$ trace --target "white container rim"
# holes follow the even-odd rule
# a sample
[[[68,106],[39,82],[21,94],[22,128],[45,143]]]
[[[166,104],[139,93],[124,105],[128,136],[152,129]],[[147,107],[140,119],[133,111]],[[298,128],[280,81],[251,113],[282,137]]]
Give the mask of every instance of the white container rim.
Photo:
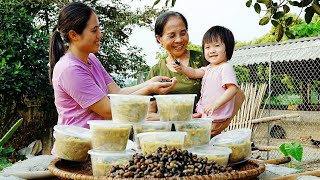
[[[179,135],[184,136],[182,135],[186,136],[187,134],[186,132],[174,131],[167,131],[165,132],[149,132],[141,133],[137,134],[137,137],[140,138],[140,137],[154,135],[159,134],[160,136],[163,135],[171,135],[172,137],[179,136]]]
[[[204,145],[200,146],[196,146],[188,149],[190,152],[203,155],[207,155],[211,154],[216,155],[230,155],[232,153],[232,149],[227,147],[219,146],[207,145]]]
[[[120,127],[131,127],[131,124],[127,123],[118,123],[111,120],[90,120],[86,122],[88,123],[87,124],[91,125],[104,126],[109,127],[107,128]],[[111,125],[116,125],[114,126],[109,126]]]
[[[131,150],[117,151],[108,151],[96,150],[92,149],[88,151],[88,154],[92,155],[101,156],[110,156],[114,157],[115,156],[117,157],[127,155],[131,155],[135,154],[135,152]]]
[[[203,123],[208,122],[212,122],[215,120],[212,118],[192,118],[191,120],[185,121],[169,121],[171,122],[179,124],[192,124]]]
[[[157,97],[162,97],[175,96],[194,96],[194,97],[198,95],[196,94],[167,94],[163,95],[154,95],[152,96],[156,98]]]
[[[91,137],[91,131],[89,129],[77,126],[69,125],[55,125],[53,129],[57,133],[74,137],[77,137],[83,139],[90,139]]]
[[[114,97],[119,96],[127,96],[130,97],[128,96],[133,97],[139,97],[152,98],[152,96],[144,95],[139,95],[125,94],[110,94],[106,95],[111,97],[114,96]]]

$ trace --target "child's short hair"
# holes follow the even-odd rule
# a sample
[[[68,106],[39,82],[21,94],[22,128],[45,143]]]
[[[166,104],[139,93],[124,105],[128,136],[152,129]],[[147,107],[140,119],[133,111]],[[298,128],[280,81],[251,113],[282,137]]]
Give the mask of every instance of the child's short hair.
[[[202,42],[202,49],[204,54],[204,46],[206,43],[210,43],[219,39],[225,44],[226,50],[226,54],[227,60],[230,60],[233,54],[235,43],[233,34],[229,29],[222,26],[213,26],[204,34]]]

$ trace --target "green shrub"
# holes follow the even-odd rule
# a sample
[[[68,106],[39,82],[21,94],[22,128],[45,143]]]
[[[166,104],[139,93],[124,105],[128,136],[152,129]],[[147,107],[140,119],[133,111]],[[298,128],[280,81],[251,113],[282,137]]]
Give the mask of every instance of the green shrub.
[[[0,85],[0,137],[15,123],[15,120],[22,116],[19,111],[23,111],[26,110],[25,99],[32,100],[42,98],[46,100],[40,105],[47,110],[55,111],[53,100],[53,92],[48,79],[48,48],[49,34],[40,27],[36,27],[35,24],[34,18],[27,8],[31,4],[27,1],[19,1],[17,0],[5,1],[0,0],[0,15],[1,19],[0,24]]]

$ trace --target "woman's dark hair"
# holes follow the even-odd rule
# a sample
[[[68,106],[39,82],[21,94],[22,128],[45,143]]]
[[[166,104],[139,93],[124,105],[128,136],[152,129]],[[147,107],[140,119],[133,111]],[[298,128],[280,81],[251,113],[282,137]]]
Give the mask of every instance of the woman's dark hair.
[[[156,20],[155,25],[155,35],[157,35],[161,37],[162,37],[163,33],[163,30],[168,21],[170,17],[177,16],[175,17],[180,17],[183,22],[184,22],[186,29],[188,29],[188,24],[186,19],[181,13],[173,11],[169,11],[164,13],[163,13],[159,16],[158,17]],[[159,43],[158,40],[157,42]]]
[[[210,43],[214,41],[216,41],[220,39],[225,45],[226,50],[226,54],[227,60],[230,60],[233,54],[235,43],[233,34],[229,29],[222,26],[213,26],[204,34],[202,42],[202,47],[203,53],[204,55],[204,46],[206,43]]]
[[[58,22],[52,33],[50,40],[49,58],[50,60],[50,75],[49,73],[50,81],[52,85],[52,78],[54,66],[65,53],[67,49],[64,43],[70,43],[69,39],[68,34],[70,30],[74,30],[77,34],[81,34],[85,28],[91,16],[95,11],[90,7],[82,3],[77,2],[73,2],[63,7],[60,12],[58,19]]]

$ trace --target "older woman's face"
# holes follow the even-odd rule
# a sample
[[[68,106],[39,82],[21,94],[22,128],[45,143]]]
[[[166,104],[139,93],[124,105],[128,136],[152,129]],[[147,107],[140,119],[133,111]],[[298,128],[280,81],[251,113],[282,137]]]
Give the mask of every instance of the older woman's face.
[[[169,54],[175,58],[178,58],[182,56],[186,51],[186,49],[189,39],[188,33],[185,25],[181,18],[177,16],[171,16],[164,27],[162,37],[158,36],[156,36],[157,40],[160,42],[161,46],[167,50]]]

